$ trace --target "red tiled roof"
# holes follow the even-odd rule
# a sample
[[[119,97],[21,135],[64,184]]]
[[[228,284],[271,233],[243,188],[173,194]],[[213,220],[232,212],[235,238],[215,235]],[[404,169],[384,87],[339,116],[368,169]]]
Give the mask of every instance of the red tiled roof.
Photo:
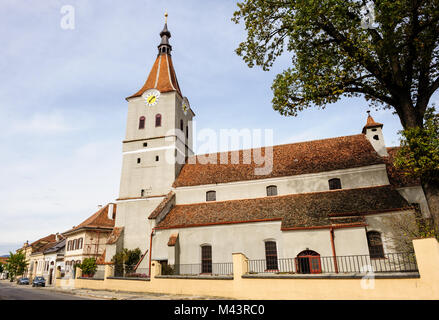
[[[367,119],[367,123],[366,124],[363,128],[362,133],[365,133],[366,129],[369,128],[379,127],[383,127],[383,124],[375,122],[375,120],[369,115]]]
[[[107,244],[112,244],[116,243],[119,238],[121,235],[124,229],[124,227],[114,227],[111,234],[110,235],[107,240]]]
[[[176,91],[182,96],[181,92],[173,65],[171,56],[168,54],[159,54],[156,59],[154,64],[145,83],[141,89],[137,92],[126,99],[141,96],[146,90],[154,88],[158,90],[162,93],[165,92]]]
[[[42,244],[46,244],[47,243],[56,241],[56,236],[55,234],[51,234],[47,236],[37,240],[31,243],[30,246],[34,247],[33,248],[37,247]]]
[[[411,208],[407,202],[398,192],[389,186],[385,186],[353,189],[346,189],[300,194],[296,194],[261,198],[200,203],[175,206],[155,228],[177,228],[215,224],[222,224],[278,220],[282,220],[282,228],[292,228],[326,226],[333,224],[362,223],[363,217],[354,217],[358,214],[377,213],[392,210],[396,211]],[[331,218],[338,214],[344,218]],[[348,212],[353,216],[345,217]]]
[[[386,163],[387,173],[389,178],[390,184],[396,187],[403,187],[420,186],[421,184],[419,178],[415,178],[404,174],[402,170],[396,168],[393,163],[398,151],[401,147],[387,147],[388,157],[383,157]]]
[[[156,208],[149,216],[148,219],[155,219],[162,211],[170,201],[174,201],[175,199],[175,193],[171,191],[166,196]]]
[[[177,187],[190,186],[270,178],[322,172],[334,170],[351,168],[384,163],[383,159],[378,155],[364,134],[354,135],[320,140],[273,146],[273,168],[270,174],[264,175],[255,175],[254,169],[264,165],[257,165],[253,160],[251,164],[244,164],[242,160],[245,151],[239,149],[239,164],[231,164],[231,158],[232,152],[212,154],[219,160],[221,154],[228,157],[228,164],[206,164],[200,163],[200,157],[207,157],[205,155],[190,157],[172,186]]]
[[[115,220],[113,219],[109,219],[108,216],[108,209],[110,204],[107,204],[107,205],[100,209],[95,213],[80,224],[77,226],[63,233],[63,234],[67,234],[84,228],[103,228],[112,229],[114,226]],[[116,211],[116,204],[112,204],[114,205],[113,211],[113,215]]]

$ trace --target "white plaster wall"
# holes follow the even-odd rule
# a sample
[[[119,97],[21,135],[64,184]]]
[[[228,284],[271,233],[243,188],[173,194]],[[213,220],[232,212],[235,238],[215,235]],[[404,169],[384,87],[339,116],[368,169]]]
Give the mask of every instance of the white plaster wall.
[[[431,217],[427,201],[425,195],[421,186],[415,186],[413,187],[406,187],[397,189],[400,194],[410,203],[418,203],[420,206],[421,212],[424,217]]]
[[[368,243],[367,242],[366,232],[364,227],[359,227],[357,228],[352,228],[334,229],[334,242],[336,250],[336,256],[362,255],[369,255]]]
[[[329,190],[328,180],[334,178],[340,178],[343,189],[388,185],[389,183],[385,165],[380,164],[366,167],[331,171],[321,173],[301,175],[278,178],[244,181],[211,185],[206,185],[190,187],[183,187],[175,188],[176,198],[176,204],[183,204],[206,202],[206,192],[212,190],[216,191],[216,201],[266,197],[266,187],[270,185],[276,185],[278,190],[278,195],[282,195],[323,191]]]
[[[388,155],[382,131],[382,128],[378,127],[374,128],[370,128],[366,129],[366,133],[365,134],[367,139],[369,140],[373,147],[380,156],[386,156]],[[372,137],[377,136],[378,136],[378,140],[377,140]]]
[[[237,252],[244,253],[250,260],[265,259],[265,241],[269,240],[276,241],[277,246],[278,258],[294,258],[301,252],[305,250],[314,250],[323,257],[333,256],[329,229],[317,229],[280,231],[281,221],[273,222],[247,223],[199,227],[175,229],[157,229],[153,241],[152,258],[158,260],[167,260],[172,261],[173,257],[167,256],[173,252],[169,250],[167,245],[170,235],[179,232],[180,258],[180,264],[197,264],[201,262],[201,246],[209,243],[212,247],[212,263],[231,262],[232,253]],[[368,254],[367,242],[364,228],[354,228],[352,229],[336,229],[335,234],[335,245],[337,255],[353,255]]]
[[[152,221],[148,219],[150,214],[160,203],[164,199],[162,197],[158,198],[148,198],[143,200],[123,201],[117,201],[117,212],[115,226],[118,227],[124,226],[123,239],[123,248],[133,249],[138,248],[142,251],[142,255],[149,247],[149,242],[150,234],[152,229],[151,225]]]
[[[379,214],[370,215],[366,216],[366,221],[367,225],[366,230],[369,231],[377,231],[381,233],[384,251],[385,254],[395,252],[395,251],[392,247],[393,245],[391,237],[392,232],[387,220],[396,215],[407,215],[411,218],[414,218],[414,210],[406,210],[408,211],[391,212]]]

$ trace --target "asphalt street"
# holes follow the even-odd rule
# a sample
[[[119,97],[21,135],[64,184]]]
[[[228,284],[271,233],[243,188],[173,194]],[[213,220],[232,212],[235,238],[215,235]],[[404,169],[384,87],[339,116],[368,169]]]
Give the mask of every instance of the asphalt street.
[[[34,288],[30,285],[17,286],[14,284],[7,281],[2,280],[0,283],[0,300],[91,300],[84,297],[80,297],[73,295],[57,292],[50,291],[43,288]]]

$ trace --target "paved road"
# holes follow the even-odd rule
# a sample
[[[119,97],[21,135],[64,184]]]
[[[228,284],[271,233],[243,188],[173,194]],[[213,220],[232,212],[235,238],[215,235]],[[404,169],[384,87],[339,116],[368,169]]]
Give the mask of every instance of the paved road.
[[[0,283],[0,300],[90,300],[86,298],[68,294],[50,291],[43,288],[34,288],[30,285],[18,286],[14,284],[7,281],[1,280]]]

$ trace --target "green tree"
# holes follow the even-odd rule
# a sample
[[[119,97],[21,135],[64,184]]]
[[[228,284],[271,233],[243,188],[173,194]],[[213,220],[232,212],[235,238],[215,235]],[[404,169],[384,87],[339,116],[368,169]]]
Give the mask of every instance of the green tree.
[[[435,113],[433,108],[428,108],[425,114],[424,127],[409,128],[400,132],[401,136],[401,147],[398,151],[395,161],[395,166],[409,176],[419,178],[423,181],[423,188],[426,195],[430,200],[430,207],[439,208],[439,119],[439,115]],[[437,228],[439,220],[438,211],[435,211],[436,215],[435,220]]]
[[[20,249],[18,252],[14,254],[11,251],[9,256],[7,266],[6,268],[10,275],[10,282],[14,281],[15,277],[23,274],[26,269],[28,265],[25,255]]]
[[[84,258],[84,259],[81,264],[78,264],[77,267],[79,267],[81,270],[83,275],[90,275],[88,276],[94,275],[97,269],[96,259],[94,258]]]
[[[240,3],[232,19],[236,24],[243,20],[248,37],[236,50],[249,67],[260,66],[264,70],[269,70],[276,59],[286,51],[291,57],[291,65],[275,77],[272,87],[273,93],[273,108],[283,115],[295,116],[302,110],[313,106],[323,108],[329,103],[337,102],[341,97],[352,97],[363,96],[373,106],[392,110],[397,114],[404,129],[423,127],[423,119],[431,98],[439,86],[439,0],[375,0],[371,8],[372,1],[346,0],[245,0]],[[439,215],[437,204],[438,186],[421,179],[431,211],[435,214],[436,220]],[[369,4],[369,14],[365,10],[365,4]]]
[[[123,250],[113,256],[112,261],[114,263],[115,267],[115,275],[118,276],[122,276],[123,274],[124,269],[126,273],[132,273],[134,269],[134,268],[139,261],[141,257],[141,252],[139,248],[134,249],[130,250],[126,248],[123,249]]]

